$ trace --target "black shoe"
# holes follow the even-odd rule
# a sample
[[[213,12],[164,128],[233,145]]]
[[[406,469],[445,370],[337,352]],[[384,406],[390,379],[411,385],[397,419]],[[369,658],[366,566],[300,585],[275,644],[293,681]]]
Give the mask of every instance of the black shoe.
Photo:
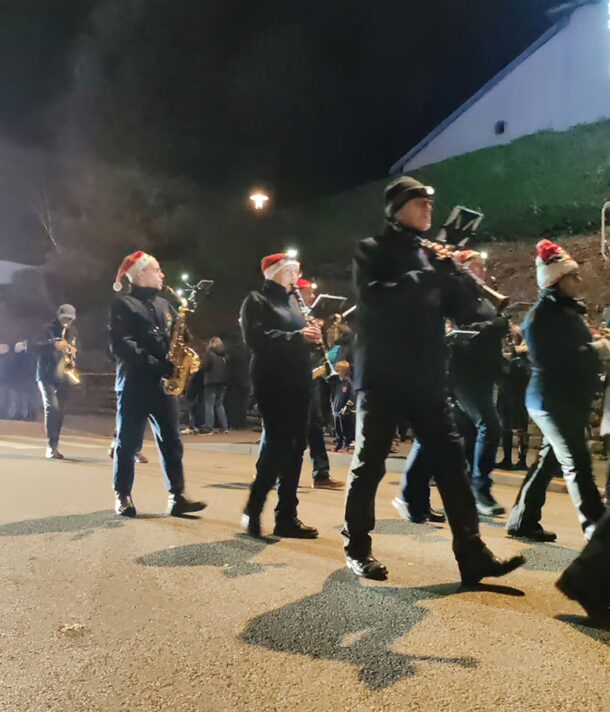
[[[501,577],[513,571],[523,565],[526,561],[524,557],[520,555],[504,560],[498,559],[486,546],[480,553],[470,557],[466,560],[458,561],[459,568],[463,585],[468,586],[473,586],[479,583],[483,578],[492,577]]]
[[[524,460],[519,460],[512,468],[513,471],[525,471],[527,472],[529,468],[526,461]]]
[[[303,524],[296,516],[295,518],[287,521],[276,521],[276,522],[273,532],[274,536],[286,538],[309,539],[313,539],[317,538],[319,534],[317,529]]]
[[[363,557],[351,556],[346,553],[346,562],[347,568],[360,577],[366,578],[374,580],[383,581],[388,578],[388,572],[387,568],[370,554]]]
[[[207,506],[207,504],[203,502],[190,500],[182,494],[170,494],[168,498],[168,507],[167,511],[170,516],[180,516],[187,513],[191,513],[204,510]]]
[[[541,526],[537,528],[529,531],[523,530],[507,529],[507,536],[511,538],[528,540],[529,541],[541,543],[555,542],[557,538],[556,533],[543,529]]]
[[[261,538],[262,536],[260,516],[259,514],[249,514],[245,512],[243,513],[241,521],[242,526],[248,535],[254,538]]]
[[[136,509],[131,497],[128,495],[122,495],[118,493],[115,493],[115,513],[120,516],[129,517],[136,517]]]
[[[505,459],[495,464],[495,468],[510,471],[514,469],[511,460]]]
[[[112,459],[114,458],[115,446],[115,441],[112,441],[107,453],[110,459]]]
[[[490,495],[475,494],[476,507],[479,514],[485,516],[497,516],[505,514],[505,508],[501,505]]]
[[[428,521],[435,523],[446,523],[446,515],[441,511],[430,508],[426,516]]]
[[[610,626],[610,604],[601,602],[593,599],[590,595],[583,591],[579,590],[579,586],[573,581],[574,577],[569,568],[562,575],[555,585],[566,597],[577,602],[586,612],[588,616],[594,623],[606,626]]]

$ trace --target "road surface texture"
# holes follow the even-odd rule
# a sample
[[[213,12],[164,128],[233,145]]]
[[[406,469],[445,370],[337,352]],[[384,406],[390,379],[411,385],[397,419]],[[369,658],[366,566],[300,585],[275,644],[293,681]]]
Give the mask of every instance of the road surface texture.
[[[422,710],[439,711],[537,710],[610,711],[610,633],[587,626],[579,608],[559,594],[552,584],[582,545],[575,512],[566,494],[550,492],[543,524],[559,532],[558,544],[534,546],[505,538],[501,519],[482,523],[483,537],[500,556],[526,552],[528,565],[498,583],[473,589],[460,589],[446,526],[414,525],[399,520],[390,503],[400,476],[390,472],[379,489],[374,552],[391,570],[387,583],[359,581],[345,569],[339,537],[344,493],[310,489],[311,466],[303,468],[300,515],[321,530],[319,541],[252,540],[240,534],[239,521],[254,463],[253,456],[204,451],[189,443],[185,454],[188,493],[210,505],[200,517],[176,519],[163,516],[166,498],[156,455],[150,441],[144,448],[152,463],[137,467],[134,497],[139,516],[134,520],[118,519],[112,512],[111,468],[102,437],[70,431],[61,441],[66,461],[44,461],[40,424],[0,424],[0,473],[3,496],[0,501],[0,709],[12,712],[122,710],[134,711],[344,711]],[[499,485],[496,496],[507,507],[513,501],[516,489]],[[264,526],[271,532],[274,494],[265,513]],[[332,473],[344,479],[347,468]]]

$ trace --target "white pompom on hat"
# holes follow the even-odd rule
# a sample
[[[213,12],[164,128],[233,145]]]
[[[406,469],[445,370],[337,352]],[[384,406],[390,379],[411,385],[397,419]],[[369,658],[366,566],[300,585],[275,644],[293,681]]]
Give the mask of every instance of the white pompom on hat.
[[[558,282],[561,278],[579,268],[578,263],[560,246],[547,239],[543,239],[537,245],[536,269],[537,273],[537,284],[540,289],[548,289]]]
[[[114,291],[119,292],[122,290],[122,280],[126,277],[131,281],[135,273],[144,269],[150,262],[154,260],[154,257],[142,251],[136,251],[125,257],[118,270],[113,286]]]

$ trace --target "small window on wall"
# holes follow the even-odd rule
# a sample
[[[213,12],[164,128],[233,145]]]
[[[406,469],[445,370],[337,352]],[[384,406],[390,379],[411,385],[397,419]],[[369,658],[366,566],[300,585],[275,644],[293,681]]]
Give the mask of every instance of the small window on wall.
[[[506,122],[504,121],[497,121],[494,128],[496,136],[497,135],[501,135],[505,133],[506,131]]]

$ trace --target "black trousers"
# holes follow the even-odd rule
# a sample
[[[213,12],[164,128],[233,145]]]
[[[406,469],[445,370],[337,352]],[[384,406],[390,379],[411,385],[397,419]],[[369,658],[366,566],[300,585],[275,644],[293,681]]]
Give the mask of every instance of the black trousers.
[[[571,590],[580,594],[587,600],[600,606],[610,606],[610,512],[607,512],[599,522],[592,537],[579,556],[563,573],[561,579],[568,585]]]
[[[40,382],[39,380],[38,385],[41,393],[44,411],[46,433],[49,447],[55,449],[57,448],[63,424],[68,391],[70,386],[66,383],[54,384]]]
[[[578,511],[580,523],[586,538],[590,538],[597,522],[601,519],[605,510],[598,490],[593,477],[591,456],[588,446],[586,430],[589,420],[589,410],[579,411],[567,409],[552,412],[533,410],[529,411],[530,415],[543,434],[543,444],[536,462],[531,466],[521,487],[506,527],[512,531],[526,533],[539,527],[548,486],[552,478],[557,475],[560,467],[570,495]]]
[[[479,532],[479,525],[474,498],[467,475],[468,471],[460,438],[447,400],[440,394],[381,393],[368,391],[359,393],[357,403],[356,430],[356,447],[349,477],[343,534],[346,553],[352,556],[366,556],[371,550],[371,532],[375,525],[375,497],[378,486],[385,473],[385,459],[389,452],[398,423],[407,418],[417,439],[425,449],[441,495],[453,535],[453,550],[458,561],[464,561],[484,548]]]
[[[228,385],[225,402],[225,406],[229,427],[233,429],[245,429],[247,422],[247,416],[250,393],[249,385],[230,384]]]
[[[264,434],[256,466],[256,473],[245,510],[247,514],[256,515],[261,513],[270,490],[278,483],[278,500],[275,512],[277,521],[288,521],[296,517],[298,504],[297,492],[307,440],[307,434],[310,398],[310,388],[291,391],[273,384],[266,388],[261,386],[255,390],[258,406],[263,420]]]
[[[329,477],[330,466],[324,438],[324,420],[322,410],[322,387],[321,380],[319,379],[313,382],[309,412],[309,423],[307,436],[309,447],[309,452],[313,467],[313,477],[323,479]]]
[[[141,449],[147,419],[150,423],[160,455],[163,472],[168,491],[174,494],[180,494],[184,492],[183,447],[179,432],[178,398],[164,394],[160,385],[143,388],[128,384],[123,390],[117,393],[116,442],[114,457],[114,491],[123,495],[131,495],[135,473],[135,455]]]

